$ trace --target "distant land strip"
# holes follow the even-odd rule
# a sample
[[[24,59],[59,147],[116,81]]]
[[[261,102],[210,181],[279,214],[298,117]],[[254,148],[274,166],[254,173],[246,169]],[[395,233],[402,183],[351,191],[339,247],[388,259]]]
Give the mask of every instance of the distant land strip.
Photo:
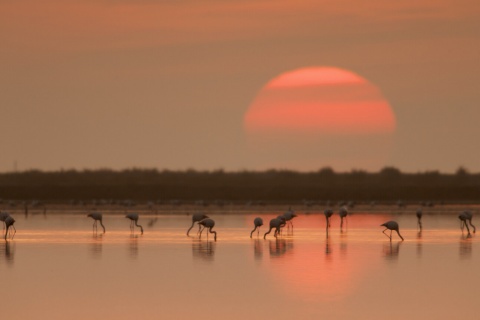
[[[199,171],[193,170],[177,171],[149,169],[133,169],[118,171],[105,169],[80,171],[68,170],[45,172],[35,170],[5,173],[0,173],[0,198],[6,200],[34,199],[45,201],[63,201],[101,199],[130,199],[140,201],[168,201],[175,199],[186,201],[262,201],[279,202],[319,200],[326,201],[395,201],[400,200],[413,201],[480,202],[480,174],[469,173],[465,168],[459,168],[455,174],[447,174],[436,171],[430,171],[415,173],[404,173],[393,167],[387,167],[375,173],[358,170],[339,174],[330,168],[324,168],[314,172],[299,172],[286,170],[244,171],[229,172],[221,170],[209,171]]]

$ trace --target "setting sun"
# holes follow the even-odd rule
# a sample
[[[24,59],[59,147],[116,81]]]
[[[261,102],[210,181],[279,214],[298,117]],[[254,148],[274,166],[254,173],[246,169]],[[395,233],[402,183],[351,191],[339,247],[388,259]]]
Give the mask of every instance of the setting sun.
[[[258,93],[244,117],[244,126],[247,136],[248,143],[256,157],[262,161],[261,167],[268,167],[268,155],[277,157],[273,165],[304,170],[316,169],[320,165],[335,165],[336,168],[351,169],[353,156],[357,165],[371,169],[381,166],[389,154],[391,138],[396,128],[395,116],[388,102],[375,85],[353,72],[333,67],[306,67],[283,73],[269,81]],[[357,156],[359,149],[365,151],[362,156]],[[290,150],[288,154],[283,150]]]
[[[245,117],[245,127],[248,132],[289,131],[293,133],[304,132],[314,132],[342,134],[381,133],[392,133],[395,129],[395,118],[390,106],[375,86],[352,72],[332,67],[308,67],[284,73],[273,79],[264,86],[251,105]]]

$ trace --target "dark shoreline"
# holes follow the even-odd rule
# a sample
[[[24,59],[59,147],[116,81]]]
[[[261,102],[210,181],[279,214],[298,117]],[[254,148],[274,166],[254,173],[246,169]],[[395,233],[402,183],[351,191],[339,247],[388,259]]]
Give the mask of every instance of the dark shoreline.
[[[275,203],[300,203],[324,206],[329,201],[333,203],[352,201],[365,204],[374,201],[378,203],[393,204],[400,200],[407,204],[474,203],[480,201],[480,174],[471,174],[461,168],[454,174],[445,174],[435,171],[412,174],[401,172],[394,168],[386,168],[376,173],[357,171],[337,173],[327,167],[316,172],[306,173],[282,170],[226,172],[221,170],[213,171],[167,171],[134,169],[121,171],[106,170],[66,171],[49,172],[33,171],[0,174],[0,197],[4,202],[35,199],[39,201],[67,203],[101,201],[119,203],[123,201],[150,202],[157,204],[191,203],[202,202],[207,205],[221,205],[232,202],[238,204],[247,202],[268,204]]]

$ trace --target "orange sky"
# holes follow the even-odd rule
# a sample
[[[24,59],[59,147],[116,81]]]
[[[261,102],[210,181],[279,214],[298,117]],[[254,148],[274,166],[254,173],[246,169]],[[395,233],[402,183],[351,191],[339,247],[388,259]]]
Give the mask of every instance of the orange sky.
[[[259,167],[254,159],[245,160],[246,148],[242,122],[244,114],[258,92],[269,80],[286,71],[308,66],[329,65],[353,71],[376,85],[390,103],[397,118],[397,128],[390,156],[377,166],[394,165],[405,171],[436,169],[453,172],[461,164],[473,171],[480,171],[480,164],[475,160],[480,154],[475,142],[480,130],[476,122],[480,115],[480,63],[478,56],[480,45],[480,6],[477,1],[405,1],[399,2],[359,1],[184,1],[180,3],[150,0],[138,1],[121,0],[115,1],[16,1],[0,1],[0,89],[0,108],[2,114],[0,171],[12,170],[15,160],[21,170],[32,168],[55,170],[60,168],[137,167],[216,169],[234,170]],[[350,170],[355,163],[334,155],[332,159],[318,159],[318,167],[331,166],[339,170]]]

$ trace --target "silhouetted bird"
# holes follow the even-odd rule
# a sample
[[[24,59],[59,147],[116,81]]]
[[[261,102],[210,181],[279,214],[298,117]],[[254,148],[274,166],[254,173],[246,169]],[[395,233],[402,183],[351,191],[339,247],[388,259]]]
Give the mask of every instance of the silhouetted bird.
[[[192,216],[192,223],[191,227],[187,230],[187,236],[188,236],[190,231],[193,227],[196,222],[198,223],[203,220],[209,218],[208,216],[201,212],[197,213],[194,213]],[[199,223],[199,231],[196,233],[200,232],[201,226]]]
[[[200,221],[199,224],[203,226],[204,228],[208,228],[207,237],[207,241],[208,239],[208,233],[213,233],[214,235],[214,240],[216,241],[217,236],[217,232],[216,231],[212,231],[212,229],[215,225],[215,221],[212,219],[208,218]],[[203,231],[203,228],[202,231],[200,233],[200,238]]]
[[[126,215],[126,219],[127,218],[131,220],[130,224],[130,228],[133,232],[135,226],[139,227],[141,230],[141,234],[143,234],[143,227],[140,225],[138,225],[138,221],[139,217],[138,213],[130,213]]]
[[[97,231],[97,223],[99,222],[103,229],[103,233],[107,232],[106,231],[102,221],[102,214],[97,212],[95,212],[87,215],[87,217],[90,217],[94,219],[93,228],[94,231]]]
[[[251,231],[250,238],[252,238],[252,235],[256,229],[262,226],[263,226],[263,222],[262,218],[258,217],[254,219],[254,229]],[[257,235],[258,236],[259,234],[259,229]]]
[[[468,232],[468,234],[470,234],[470,230],[468,226],[467,221],[469,222],[473,229],[473,233],[477,232],[475,227],[472,223],[471,221],[473,217],[473,214],[469,211],[465,210],[467,211],[463,211],[458,217],[459,218],[461,222],[461,228],[463,233],[463,228],[466,227]]]
[[[421,222],[422,216],[423,214],[422,209],[418,209],[416,212],[417,220],[417,226],[418,226],[421,231],[422,229],[422,220]]]
[[[400,238],[404,241],[404,238],[400,235],[399,231],[399,227],[397,222],[395,221],[389,221],[381,225],[387,228],[382,231],[388,238],[389,236],[390,242],[392,239],[392,231],[395,230]],[[385,232],[387,229],[390,230],[390,235],[387,235]]]
[[[10,216],[10,214],[6,212],[0,212],[0,221],[4,222],[3,223],[3,229],[5,229],[5,225],[6,227],[5,222],[6,218]]]
[[[293,230],[293,224],[292,222],[293,218],[298,217],[290,207],[289,209],[285,214],[284,212],[283,217],[285,218],[287,225],[289,222]]]
[[[341,207],[339,211],[339,215],[341,219],[341,224],[340,226],[342,229],[343,225],[343,220],[345,217],[345,220],[348,214],[348,211],[346,207]]]
[[[5,234],[5,240],[7,240],[7,237],[9,230],[10,227],[13,227],[14,231],[14,232],[11,238],[13,239],[14,236],[16,232],[16,228],[14,226],[15,220],[10,216],[8,216],[5,220],[6,229]]]
[[[327,210],[324,210],[324,214],[326,218],[327,228],[331,227],[330,226],[330,219],[333,214],[333,210],[329,209],[325,209]]]
[[[264,240],[266,237],[266,235],[270,233],[272,229],[276,228],[275,229],[274,236],[277,237],[277,235],[280,231],[280,228],[282,224],[283,223],[281,219],[277,218],[273,218],[275,219],[271,219],[269,225],[270,228],[269,229],[264,235]]]

